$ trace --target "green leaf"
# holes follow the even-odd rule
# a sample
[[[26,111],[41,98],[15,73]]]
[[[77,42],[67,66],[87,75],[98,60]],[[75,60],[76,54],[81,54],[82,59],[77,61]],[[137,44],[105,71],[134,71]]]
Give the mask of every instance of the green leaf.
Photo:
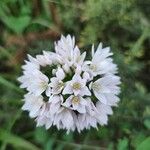
[[[145,141],[143,140],[147,137],[143,134],[145,133],[140,132],[139,134],[133,136],[131,143],[136,149],[142,141]]]
[[[149,129],[150,129],[150,119],[147,119],[144,121],[144,125]]]
[[[150,148],[150,137],[147,138],[142,142],[141,143],[138,147],[137,145],[137,150],[149,150]]]
[[[53,145],[55,141],[55,139],[51,138],[46,142],[44,150],[53,150]]]
[[[126,138],[122,139],[119,139],[119,144],[118,142],[117,150],[127,150],[128,148],[128,139]]]
[[[28,16],[22,16],[18,17],[10,16],[8,17],[4,17],[2,20],[8,28],[9,28],[14,32],[18,34],[21,34],[30,23],[31,18]]]
[[[31,22],[31,24],[38,24],[48,28],[50,28],[52,24],[51,23],[51,22],[45,19],[39,18],[36,19]]]
[[[45,144],[48,137],[47,132],[44,128],[40,127],[38,128],[36,128],[35,133],[35,140],[41,144]]]
[[[26,140],[22,138],[7,132],[7,131],[0,129],[0,141],[9,143],[10,144],[15,147],[21,148],[27,150],[40,150],[40,149],[31,143]]]

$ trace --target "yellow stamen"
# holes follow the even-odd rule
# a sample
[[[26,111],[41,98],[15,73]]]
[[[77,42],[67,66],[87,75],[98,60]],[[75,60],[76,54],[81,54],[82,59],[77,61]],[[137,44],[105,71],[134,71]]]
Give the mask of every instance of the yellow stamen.
[[[57,90],[61,89],[64,85],[64,84],[65,83],[62,82],[58,83],[58,84],[56,88]]]
[[[77,90],[81,88],[81,84],[77,82],[73,83],[73,87],[72,85],[73,89]]]
[[[72,99],[72,103],[77,104],[78,104],[80,100],[79,99],[77,96],[74,96]]]
[[[95,83],[92,84],[92,89],[96,91],[99,91],[100,89],[100,85]]]
[[[88,67],[92,70],[94,71],[98,70],[97,69],[96,65],[92,64]]]

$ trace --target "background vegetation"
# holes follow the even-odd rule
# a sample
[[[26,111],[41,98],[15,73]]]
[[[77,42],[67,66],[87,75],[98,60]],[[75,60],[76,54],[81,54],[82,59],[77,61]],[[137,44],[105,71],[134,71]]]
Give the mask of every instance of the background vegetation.
[[[150,150],[150,63],[150,0],[73,0],[1,0],[0,3],[0,150],[7,150],[79,150],[83,149],[87,150],[126,150],[130,149],[145,150]],[[119,71],[122,81],[122,92],[120,95],[121,100],[118,108],[114,108],[114,115],[109,117],[109,125],[102,127],[99,126],[99,130],[92,129],[88,131],[86,130],[79,134],[75,132],[67,135],[63,130],[59,131],[54,127],[47,131],[43,128],[36,128],[34,120],[29,118],[27,112],[22,112],[21,109],[24,91],[20,89],[16,78],[21,75],[21,66],[24,62],[27,53],[34,55],[44,50],[53,50],[55,40],[59,39],[61,34],[67,35],[68,33],[75,36],[79,47],[89,52],[91,48],[91,43],[98,44],[101,40],[105,46],[111,46],[114,56],[115,61],[119,67]]]

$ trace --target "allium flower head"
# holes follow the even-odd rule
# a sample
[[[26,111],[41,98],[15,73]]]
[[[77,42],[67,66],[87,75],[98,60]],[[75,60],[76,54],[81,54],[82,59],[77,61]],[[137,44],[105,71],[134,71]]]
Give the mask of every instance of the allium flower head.
[[[107,124],[108,120],[108,115],[111,115],[113,112],[111,107],[116,106],[119,100],[118,95],[120,92],[119,83],[120,85],[120,77],[116,76],[117,70],[117,66],[113,62],[111,57],[113,53],[111,52],[109,47],[103,48],[101,42],[96,50],[95,50],[93,45],[91,52],[91,60],[86,59],[86,52],[81,53],[79,49],[75,44],[75,39],[69,35],[66,37],[62,36],[60,40],[55,44],[55,52],[43,51],[44,54],[38,55],[34,58],[28,54],[28,59],[22,67],[23,71],[23,75],[17,79],[21,82],[21,88],[25,88],[28,93],[24,97],[24,104],[22,109],[29,111],[30,118],[35,118],[36,123],[37,121],[37,126],[45,126],[47,130],[50,126],[55,126],[59,129],[66,129],[67,132],[76,130],[80,132],[84,129],[89,129],[92,127],[97,128],[97,125],[103,125]],[[44,67],[46,70],[45,72]]]

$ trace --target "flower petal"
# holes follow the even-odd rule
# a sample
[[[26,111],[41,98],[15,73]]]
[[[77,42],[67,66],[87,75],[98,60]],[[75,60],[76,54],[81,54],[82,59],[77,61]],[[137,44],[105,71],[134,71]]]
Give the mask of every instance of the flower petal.
[[[69,86],[69,82],[65,87],[62,93],[62,94],[66,95],[64,94],[72,94],[73,92],[73,91],[70,85]]]
[[[99,99],[102,103],[107,104],[107,100],[105,96],[103,96],[105,95],[94,91],[94,93],[96,97],[97,99],[98,97],[98,101]]]
[[[91,92],[90,91],[87,87],[88,86],[86,86],[82,88],[81,93],[80,91],[81,96],[88,95],[86,96],[91,96]]]
[[[77,110],[79,113],[86,113],[86,110],[84,105],[79,104]]]

